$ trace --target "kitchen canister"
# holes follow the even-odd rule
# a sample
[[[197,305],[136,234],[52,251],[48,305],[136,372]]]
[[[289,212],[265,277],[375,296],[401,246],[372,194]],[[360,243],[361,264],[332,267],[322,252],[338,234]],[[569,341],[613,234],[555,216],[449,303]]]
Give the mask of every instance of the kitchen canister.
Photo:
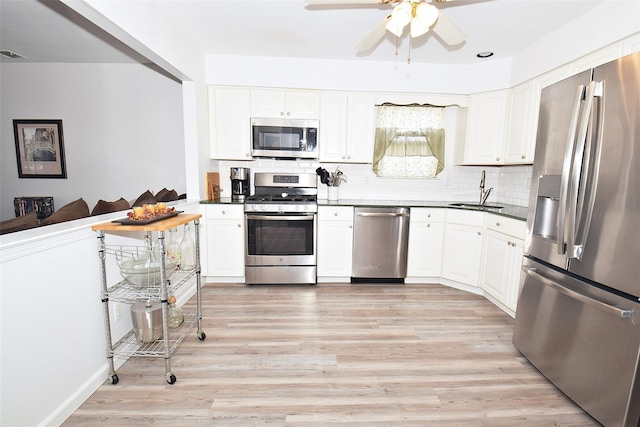
[[[339,186],[328,186],[328,200],[331,201],[337,201],[339,197]]]
[[[150,343],[162,338],[163,334],[162,313],[162,307],[160,302],[143,301],[132,305],[130,309],[131,311],[134,332],[137,340],[143,343]]]

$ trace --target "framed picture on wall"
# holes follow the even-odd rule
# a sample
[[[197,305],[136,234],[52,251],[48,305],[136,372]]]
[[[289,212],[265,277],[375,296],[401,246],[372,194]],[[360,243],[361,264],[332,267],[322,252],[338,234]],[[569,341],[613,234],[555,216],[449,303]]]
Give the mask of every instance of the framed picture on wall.
[[[66,170],[64,152],[62,120],[23,120],[13,119],[17,163],[19,178],[66,178]]]

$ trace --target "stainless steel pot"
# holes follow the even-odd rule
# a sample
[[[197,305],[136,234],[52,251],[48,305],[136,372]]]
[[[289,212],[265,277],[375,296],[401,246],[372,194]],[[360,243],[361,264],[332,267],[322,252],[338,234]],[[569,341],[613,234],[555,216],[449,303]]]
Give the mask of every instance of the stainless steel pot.
[[[131,312],[134,332],[137,340],[143,343],[150,343],[162,338],[163,336],[162,313],[162,306],[160,302],[155,302],[147,301],[134,304],[131,307]]]

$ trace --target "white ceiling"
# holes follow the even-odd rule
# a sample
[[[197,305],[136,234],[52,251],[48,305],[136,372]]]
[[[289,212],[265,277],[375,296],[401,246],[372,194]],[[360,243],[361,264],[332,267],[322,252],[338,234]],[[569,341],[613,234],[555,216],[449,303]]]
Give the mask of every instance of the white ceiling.
[[[398,57],[394,56],[396,38],[389,33],[373,50],[364,55],[356,55],[355,47],[391,10],[391,6],[375,5],[355,5],[309,6],[302,0],[126,0],[138,3],[136,10],[148,10],[148,17],[157,17],[159,21],[173,23],[167,31],[181,31],[206,54],[265,56],[353,60],[406,61],[409,54],[407,34],[400,41]],[[492,51],[496,54],[491,59],[511,56],[603,2],[610,1],[638,1],[634,0],[458,0],[438,5],[441,10],[467,34],[467,41],[462,46],[447,48],[431,32],[411,42],[411,62],[458,64],[471,64],[482,61],[475,56],[480,51]],[[58,1],[16,0],[0,0],[0,48],[14,51],[28,57],[22,62],[127,62],[144,60]]]

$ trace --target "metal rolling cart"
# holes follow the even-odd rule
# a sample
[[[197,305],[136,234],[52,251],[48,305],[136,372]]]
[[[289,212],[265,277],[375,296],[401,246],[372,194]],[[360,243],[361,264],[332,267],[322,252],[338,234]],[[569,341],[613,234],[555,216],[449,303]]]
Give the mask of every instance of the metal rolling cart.
[[[143,357],[163,357],[165,361],[165,379],[170,384],[176,383],[176,377],[171,370],[171,355],[192,327],[197,324],[196,334],[199,340],[203,340],[207,337],[201,328],[201,272],[199,238],[199,224],[200,214],[181,214],[146,224],[124,224],[116,222],[103,223],[94,225],[92,229],[98,232],[98,250],[101,266],[101,281],[106,340],[106,353],[109,364],[109,379],[112,384],[117,384],[119,379],[114,366],[114,358]],[[105,232],[123,233],[130,232],[144,232],[150,240],[155,232],[157,236],[157,252],[159,256],[159,278],[147,286],[136,286],[125,279],[109,287],[107,281],[107,270],[106,259],[108,255],[123,256],[135,254],[145,249],[144,246],[108,246],[105,242]],[[148,343],[139,343],[133,330],[115,343],[112,342],[109,301],[130,304],[142,301],[160,301],[162,314],[162,338]],[[165,232],[190,222],[194,222],[195,236],[196,268],[190,271],[175,270],[167,272],[165,260],[166,251]],[[176,329],[170,330],[168,326],[168,296],[195,276],[196,283],[196,313],[184,313],[184,322]]]

